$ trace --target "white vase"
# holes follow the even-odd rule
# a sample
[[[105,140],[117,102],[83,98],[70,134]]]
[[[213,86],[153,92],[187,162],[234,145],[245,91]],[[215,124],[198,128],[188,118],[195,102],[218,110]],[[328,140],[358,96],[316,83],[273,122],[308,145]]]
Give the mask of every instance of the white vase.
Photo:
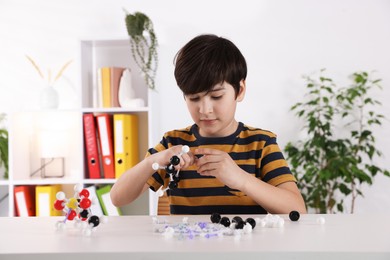
[[[135,91],[132,85],[132,77],[130,69],[125,69],[123,73],[120,81],[118,93],[118,97],[119,103],[122,108],[130,108],[143,107],[146,105],[145,104],[144,100],[140,98],[136,98],[135,93]]]
[[[40,98],[40,105],[41,109],[53,109],[58,108],[59,102],[59,97],[58,93],[54,88],[53,86],[47,86],[41,91]]]

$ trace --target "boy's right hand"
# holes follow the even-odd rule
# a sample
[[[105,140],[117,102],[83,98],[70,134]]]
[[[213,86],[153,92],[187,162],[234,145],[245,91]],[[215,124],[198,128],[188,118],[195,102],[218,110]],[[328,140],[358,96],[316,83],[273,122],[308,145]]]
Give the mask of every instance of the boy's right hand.
[[[180,159],[180,164],[176,166],[175,167],[176,170],[183,169],[185,169],[195,163],[197,159],[191,151],[191,150],[186,153],[182,153],[182,151],[183,145],[177,145],[163,151],[151,155],[153,162],[157,162],[160,166],[166,166],[170,163],[170,159],[175,155],[179,157]]]

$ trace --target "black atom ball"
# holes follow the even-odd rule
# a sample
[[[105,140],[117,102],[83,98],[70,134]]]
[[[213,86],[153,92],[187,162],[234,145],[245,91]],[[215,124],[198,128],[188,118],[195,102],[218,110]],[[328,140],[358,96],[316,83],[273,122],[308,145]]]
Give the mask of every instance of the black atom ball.
[[[88,221],[89,225],[90,224],[92,223],[94,227],[98,226],[100,222],[100,220],[98,216],[94,215],[90,217]]]
[[[221,224],[226,227],[229,227],[231,223],[229,219],[230,218],[224,217],[222,217],[220,221],[220,225]]]
[[[174,174],[175,173],[175,169],[172,164],[170,164],[166,166],[165,169],[168,174]]]
[[[242,220],[240,220],[236,223],[235,228],[238,229],[243,229],[243,228],[245,224],[246,223]]]
[[[177,188],[178,184],[176,181],[170,181],[169,184],[169,189],[173,189]]]
[[[300,217],[300,215],[298,211],[292,211],[289,213],[289,217],[291,221],[297,221]]]
[[[88,210],[84,209],[84,210],[80,212],[80,216],[83,218],[87,218],[88,216]]]
[[[180,181],[180,176],[179,176],[175,174],[173,176],[173,181],[178,182]]]
[[[218,213],[213,213],[210,217],[211,222],[214,223],[219,223],[221,220],[221,215]]]
[[[249,223],[252,227],[252,229],[254,229],[256,225],[256,221],[252,218],[247,218],[246,221],[246,223]]]
[[[177,165],[180,163],[180,158],[179,157],[175,155],[176,156],[172,156],[170,160],[170,162],[171,164],[176,166]]]
[[[241,217],[237,216],[236,216],[232,219],[232,223],[237,223],[241,221],[243,221],[243,219]]]

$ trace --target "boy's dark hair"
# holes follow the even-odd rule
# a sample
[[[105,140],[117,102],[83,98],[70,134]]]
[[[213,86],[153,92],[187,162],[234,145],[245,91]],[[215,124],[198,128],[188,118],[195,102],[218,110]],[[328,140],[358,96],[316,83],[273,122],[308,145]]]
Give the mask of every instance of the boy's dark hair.
[[[174,73],[177,84],[184,94],[187,95],[211,91],[216,84],[226,82],[232,85],[237,96],[240,89],[240,81],[246,79],[247,72],[247,68],[245,59],[238,48],[230,41],[224,38],[214,35],[208,34],[206,35],[200,35],[194,38],[185,45],[175,56],[175,69]]]

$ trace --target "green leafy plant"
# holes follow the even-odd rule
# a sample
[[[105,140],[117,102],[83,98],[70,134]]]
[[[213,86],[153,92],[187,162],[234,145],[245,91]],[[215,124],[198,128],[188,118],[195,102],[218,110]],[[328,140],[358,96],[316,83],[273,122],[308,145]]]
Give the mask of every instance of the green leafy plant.
[[[295,143],[289,142],[285,148],[288,160],[294,173],[298,180],[298,185],[304,197],[307,207],[312,209],[317,213],[326,213],[345,212],[345,200],[351,198],[350,214],[354,212],[356,198],[363,195],[361,188],[362,184],[373,185],[373,178],[378,174],[390,176],[389,171],[374,164],[373,159],[382,155],[375,145],[374,127],[381,127],[384,116],[376,112],[381,103],[372,97],[371,93],[374,88],[381,88],[380,79],[374,79],[366,72],[353,73],[351,77],[352,83],[347,87],[338,89],[332,79],[323,76],[324,70],[320,71],[318,78],[305,76],[306,86],[308,92],[305,96],[305,101],[296,103],[290,110],[296,111],[296,115],[305,121],[304,128],[305,138]]]
[[[135,12],[134,14],[130,14],[125,10],[126,14],[125,21],[128,34],[130,36],[130,40],[131,50],[133,58],[138,66],[141,70],[144,75],[145,82],[150,89],[155,89],[155,79],[158,63],[158,53],[157,51],[158,43],[156,35],[154,31],[153,24],[150,18],[144,14],[140,12]]]
[[[8,162],[8,130],[5,128],[1,127],[0,130],[0,166],[4,166],[5,171],[4,174],[4,178],[7,179],[8,179],[8,169],[9,171]],[[5,114],[0,114],[0,122],[2,122],[5,118]]]

